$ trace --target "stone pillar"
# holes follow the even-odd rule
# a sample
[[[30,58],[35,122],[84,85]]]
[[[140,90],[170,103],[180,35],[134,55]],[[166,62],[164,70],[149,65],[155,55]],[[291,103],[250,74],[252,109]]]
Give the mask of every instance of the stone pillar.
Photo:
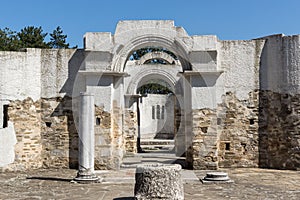
[[[94,136],[94,95],[87,93],[80,93],[80,100],[79,123],[79,167],[77,176],[74,181],[81,182],[98,181],[99,179],[94,173]]]
[[[181,177],[181,166],[177,164],[162,164],[156,163],[158,164],[146,164],[138,165],[136,169],[135,180],[135,184],[134,193],[137,200],[159,199],[172,200],[183,200],[184,196],[183,183]]]

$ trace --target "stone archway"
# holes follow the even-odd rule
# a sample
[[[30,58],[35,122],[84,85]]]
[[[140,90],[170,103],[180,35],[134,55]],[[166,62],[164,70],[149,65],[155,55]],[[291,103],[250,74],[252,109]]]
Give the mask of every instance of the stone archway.
[[[180,155],[185,153],[189,164],[195,168],[211,166],[211,161],[202,160],[207,157],[214,158],[213,166],[217,166],[215,159],[217,150],[215,146],[217,138],[216,128],[207,130],[209,126],[215,126],[214,121],[200,124],[198,119],[204,108],[212,109],[216,108],[216,101],[201,101],[207,99],[207,95],[216,92],[215,82],[220,73],[217,69],[217,54],[216,50],[217,38],[209,36],[194,37],[188,35],[183,28],[174,26],[174,21],[122,21],[118,23],[114,36],[110,33],[87,33],[85,39],[85,49],[86,55],[83,67],[79,72],[86,91],[95,93],[95,105],[102,108],[106,115],[109,123],[107,127],[99,128],[98,134],[100,139],[96,145],[99,163],[110,163],[114,169],[120,167],[125,152],[137,152],[136,146],[138,127],[137,113],[134,105],[138,102],[140,95],[136,93],[136,89],[149,79],[154,78],[164,80],[172,86],[172,90],[177,97],[179,104],[181,117],[180,130],[176,138],[177,142],[176,147]],[[133,52],[139,49],[148,47],[161,47],[171,52],[178,58],[175,63],[164,55],[153,57],[168,61],[163,65],[149,66],[147,62],[141,62],[131,63],[129,59]],[[203,131],[208,130],[209,137],[204,138],[202,129],[198,128],[204,126]],[[203,151],[203,146],[209,145],[210,151]],[[216,136],[210,140],[211,135]]]
[[[170,116],[174,117],[173,118],[173,133],[175,136],[175,141],[178,141],[177,134],[182,135],[185,133],[182,129],[183,125],[182,124],[184,121],[181,115],[174,115],[175,105],[177,113],[181,113],[181,110],[183,106],[183,95],[182,86],[180,82],[180,77],[177,76],[178,71],[182,68],[178,65],[177,67],[173,67],[173,70],[167,69],[166,70],[166,66],[157,66],[141,65],[139,71],[131,77],[129,83],[124,85],[128,88],[125,89],[127,99],[124,100],[127,101],[125,109],[128,109],[127,112],[132,111],[136,111],[136,116],[138,117],[137,124],[138,128],[135,134],[138,138],[137,137],[137,142],[143,136],[140,134],[147,130],[149,130],[149,126],[153,125],[159,121],[159,123],[166,123]],[[145,121],[145,116],[141,115],[142,111],[140,106],[145,109],[144,101],[147,102],[151,102],[148,97],[144,97],[136,93],[138,88],[146,83],[151,80],[160,80],[165,82],[169,85],[172,92],[174,96],[174,100],[169,99],[168,103],[169,102],[174,101],[173,110],[169,110],[169,113],[166,113],[166,118],[162,119],[157,119],[157,111],[155,111],[156,118],[153,119],[149,118],[147,119],[153,122],[145,123],[142,122]],[[167,96],[162,96],[156,95],[156,101],[158,101],[156,106],[165,106],[163,102],[167,102]],[[178,147],[177,143],[178,144],[183,144],[186,143],[183,141],[175,143],[175,150],[184,149],[184,147]],[[130,73],[130,67],[136,68],[138,66],[128,66],[128,70]],[[165,126],[162,124],[155,126],[160,126],[161,130]],[[166,111],[170,108],[166,106]],[[178,154],[183,154],[183,152],[178,152]],[[155,127],[150,128],[153,131]],[[132,100],[132,104],[128,103]],[[157,107],[153,108],[157,110]],[[176,116],[179,119],[175,119]],[[148,109],[153,109],[149,107]],[[177,111],[179,108],[180,111]],[[136,145],[139,146],[139,144]]]
[[[141,31],[140,36],[136,28],[132,31],[128,30],[118,33],[118,26],[115,32],[123,36],[117,39],[119,45],[115,47],[115,54],[112,60],[112,70],[119,73],[124,73],[128,75],[123,78],[123,89],[118,91],[117,90],[118,96],[119,106],[116,110],[122,110],[122,106],[124,107],[123,116],[123,123],[121,124],[119,115],[112,118],[118,123],[118,127],[122,127],[122,132],[129,137],[125,138],[125,152],[129,149],[133,152],[137,152],[137,148],[134,148],[139,127],[137,123],[134,124],[133,121],[137,121],[138,116],[132,107],[140,97],[136,92],[137,87],[141,85],[146,80],[156,78],[164,80],[170,84],[174,93],[177,98],[181,115],[180,116],[180,126],[178,127],[179,131],[175,140],[175,147],[177,155],[184,155],[186,151],[186,146],[191,146],[190,137],[187,138],[184,134],[191,131],[184,130],[189,126],[186,126],[187,121],[191,119],[186,115],[191,115],[191,91],[186,91],[191,89],[188,79],[180,74],[186,71],[190,71],[192,69],[189,59],[189,51],[186,42],[189,40],[184,41],[178,37],[177,29],[162,29],[163,32],[157,32],[156,28],[147,28]],[[132,65],[128,65],[130,55],[136,50],[147,47],[162,47],[172,52],[178,59],[175,64],[177,70],[172,69],[171,65],[144,67],[141,61],[138,64],[137,68],[131,71],[127,69]],[[169,64],[174,64],[173,60],[163,53],[154,56],[163,60],[170,60]],[[148,55],[153,58],[153,53]],[[134,119],[129,120],[131,115]],[[182,32],[182,36],[187,33]],[[132,127],[137,127],[133,129]]]

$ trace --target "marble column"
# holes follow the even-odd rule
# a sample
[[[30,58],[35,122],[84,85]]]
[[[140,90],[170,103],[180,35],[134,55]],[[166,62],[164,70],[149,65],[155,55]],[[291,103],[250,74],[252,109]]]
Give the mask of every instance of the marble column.
[[[80,93],[80,101],[79,124],[79,167],[77,175],[74,181],[81,182],[97,181],[100,179],[94,173],[94,139],[94,101],[94,95],[87,93]]]

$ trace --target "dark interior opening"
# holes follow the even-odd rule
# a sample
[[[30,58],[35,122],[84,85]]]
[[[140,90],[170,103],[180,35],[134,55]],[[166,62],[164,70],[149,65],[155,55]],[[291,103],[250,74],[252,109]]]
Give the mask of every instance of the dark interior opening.
[[[225,144],[225,150],[230,151],[230,144],[231,143],[227,142]]]
[[[96,125],[100,125],[101,119],[98,117],[96,117]]]
[[[9,121],[8,112],[8,105],[3,105],[3,128],[6,128],[8,125],[8,119]]]
[[[51,127],[52,123],[50,122],[45,122],[45,123],[47,127]]]

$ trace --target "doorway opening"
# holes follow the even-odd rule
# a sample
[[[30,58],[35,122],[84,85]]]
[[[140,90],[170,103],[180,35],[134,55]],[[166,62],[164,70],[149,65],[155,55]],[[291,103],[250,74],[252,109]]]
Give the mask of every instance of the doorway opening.
[[[175,55],[175,54],[165,48],[159,47],[146,47],[135,51],[130,55],[125,67],[125,72],[131,75],[125,79],[125,87],[127,83],[127,94],[131,97],[127,104],[132,111],[136,110],[137,122],[137,154],[142,162],[179,163],[184,167],[185,158],[176,156],[176,149],[183,150],[181,146],[185,145],[185,141],[178,141],[177,135],[180,131],[180,139],[185,139],[184,134],[184,125],[182,125],[184,117],[181,113],[183,108],[183,96],[182,83],[178,74],[183,70],[180,62]],[[181,151],[179,154],[184,155]]]
[[[176,102],[176,97],[170,89],[168,83],[162,80],[152,80],[138,88],[137,93],[141,95],[138,105],[139,117],[139,135],[138,139],[140,139],[139,146],[138,147],[139,153],[146,152],[155,152],[168,153],[175,152],[174,142],[176,131],[177,133],[176,127],[175,112],[177,103]]]

